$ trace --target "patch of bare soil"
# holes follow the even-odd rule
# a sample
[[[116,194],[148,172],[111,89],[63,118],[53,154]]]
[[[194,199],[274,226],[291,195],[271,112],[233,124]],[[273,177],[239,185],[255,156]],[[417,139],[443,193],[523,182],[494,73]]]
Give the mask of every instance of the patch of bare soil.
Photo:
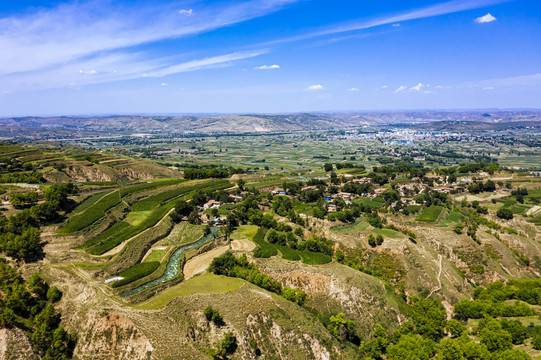
[[[257,245],[253,242],[247,239],[241,239],[239,240],[235,240],[231,242],[231,249],[235,251],[251,251],[255,249]]]
[[[126,317],[116,312],[113,312],[97,319],[92,316],[88,315],[82,341],[78,342],[74,355],[78,358],[83,359],[149,359],[153,348],[149,341],[143,333],[137,329],[132,321]]]
[[[34,353],[30,341],[23,331],[17,328],[12,329],[0,329],[0,359],[4,360],[34,360],[39,358]]]
[[[198,255],[191,259],[187,261],[184,267],[183,273],[186,280],[192,277],[205,271],[209,267],[211,263],[214,258],[219,256],[226,252],[230,248],[227,246],[222,246],[213,249],[205,253]]]

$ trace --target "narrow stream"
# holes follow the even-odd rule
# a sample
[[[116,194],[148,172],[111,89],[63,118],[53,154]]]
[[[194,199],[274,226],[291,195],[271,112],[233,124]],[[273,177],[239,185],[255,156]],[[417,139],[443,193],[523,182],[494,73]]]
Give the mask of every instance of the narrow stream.
[[[210,234],[201,238],[195,242],[182,246],[173,253],[168,262],[166,266],[166,269],[162,276],[156,279],[141,285],[131,290],[120,293],[119,297],[124,297],[136,294],[147,289],[155,286],[163,282],[170,280],[174,278],[178,275],[180,270],[179,267],[180,263],[179,262],[183,253],[188,250],[202,245],[214,239],[218,235],[220,231],[220,227],[213,227]]]

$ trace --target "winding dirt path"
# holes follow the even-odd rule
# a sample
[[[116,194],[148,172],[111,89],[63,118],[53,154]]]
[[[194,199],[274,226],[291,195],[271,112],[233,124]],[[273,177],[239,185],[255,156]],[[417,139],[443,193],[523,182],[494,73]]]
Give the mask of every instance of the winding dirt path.
[[[438,288],[435,289],[431,291],[431,293],[425,298],[427,299],[435,292],[441,290],[442,286],[441,281],[442,263],[442,256],[443,255],[439,254],[439,270],[437,278],[438,282]]]

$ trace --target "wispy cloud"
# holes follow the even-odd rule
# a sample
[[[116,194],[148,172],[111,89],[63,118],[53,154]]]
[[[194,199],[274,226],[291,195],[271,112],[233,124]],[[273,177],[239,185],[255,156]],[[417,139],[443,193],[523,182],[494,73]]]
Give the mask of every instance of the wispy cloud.
[[[359,90],[359,88],[358,88],[352,87],[354,88],[350,88],[346,91],[351,92],[358,92]]]
[[[192,71],[219,66],[225,66],[230,64],[235,61],[255,57],[266,53],[265,49],[256,51],[239,52],[196,60],[194,60],[166,67],[152,72],[143,74],[144,77],[161,77],[172,74]]]
[[[486,14],[486,15],[479,17],[475,19],[475,22],[480,23],[489,23],[497,20],[496,17],[495,17],[489,13]]]
[[[280,69],[280,66],[275,64],[276,65],[264,65],[253,68],[256,70],[267,70],[276,69]]]
[[[30,90],[36,90],[69,86],[77,86],[90,85],[102,83],[127,80],[145,77],[150,78],[158,78],[173,74],[227,66],[237,61],[258,56],[264,53],[264,49],[259,51],[238,52],[188,61],[171,65],[172,60],[168,58],[164,59],[160,58],[149,60],[141,59],[140,54],[113,54],[95,59],[65,65],[42,71],[27,72],[7,75],[0,77],[2,86],[13,91]],[[92,66],[99,68],[100,72],[90,74],[85,69],[82,73],[79,68],[86,69]]]
[[[408,88],[406,87],[408,86],[403,85],[399,86],[396,90],[395,88],[394,93],[399,93],[404,91]]]
[[[313,84],[315,85],[311,85],[306,88],[307,91],[315,91],[324,89],[324,87],[322,85],[318,84]]]
[[[354,31],[363,30],[389,24],[398,24],[401,22],[439,16],[454,13],[480,8],[490,5],[510,1],[508,0],[453,0],[397,14],[380,17],[371,19],[367,19],[332,25],[322,29],[293,37],[285,38],[272,41],[266,43],[263,45],[270,45],[288,42],[305,40],[317,37],[347,32]]]
[[[116,56],[116,65],[119,73],[126,73],[122,68],[141,68],[142,63],[159,62],[162,67],[167,68],[167,61],[163,57],[157,62],[153,53],[133,53],[134,47],[159,41],[195,35],[272,13],[297,0],[251,0],[238,3],[224,2],[198,10],[197,16],[178,16],[195,14],[192,9],[177,10],[174,4],[158,3],[130,5],[119,5],[109,1],[91,0],[63,4],[53,8],[44,8],[21,15],[0,18],[0,82],[4,82],[8,78],[20,77],[19,85],[31,73],[44,77],[49,71],[56,70],[57,76],[73,74],[52,83],[57,84],[61,83],[78,82],[77,75],[103,75],[107,71],[97,66]],[[95,80],[105,80],[107,76],[96,76]],[[170,58],[170,65],[174,70],[174,58]],[[153,70],[152,66],[147,68],[143,72]],[[72,71],[72,67],[76,67],[77,71]],[[120,63],[121,58],[127,63]]]
[[[393,22],[392,27],[400,27],[401,26],[400,23],[394,23]]]
[[[484,80],[476,82],[470,82],[458,87],[464,87],[497,88],[522,87],[541,86],[541,73],[537,73],[535,74],[518,76],[505,78]]]

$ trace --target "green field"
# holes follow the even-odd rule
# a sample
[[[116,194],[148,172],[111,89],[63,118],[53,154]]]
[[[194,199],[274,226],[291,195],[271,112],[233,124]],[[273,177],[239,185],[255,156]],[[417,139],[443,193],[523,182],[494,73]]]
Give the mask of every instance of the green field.
[[[169,249],[164,249],[166,250],[154,250],[145,258],[144,262],[151,262],[155,261],[160,262],[165,255],[167,254],[168,250]]]
[[[148,210],[150,211],[133,211],[131,212],[125,217],[124,221],[128,223],[132,226],[136,226],[141,224],[152,212],[152,211]]]
[[[244,284],[244,280],[237,278],[216,275],[208,273],[194,277],[179,284],[171,287],[161,292],[144,302],[134,306],[135,308],[148,310],[153,309],[157,309],[166,305],[176,297],[191,294],[214,293],[223,293],[233,291],[239,288]]]
[[[355,222],[353,224],[349,224],[344,226],[337,227],[333,227],[332,230],[337,232],[346,233],[351,233],[365,230],[367,228],[370,226],[365,220],[365,218],[361,216],[361,217],[357,218]]]
[[[298,251],[292,249],[286,246],[276,245],[274,245],[282,255],[282,259],[290,260],[294,261],[301,260],[301,256],[299,255]]]
[[[416,221],[429,222],[436,222],[438,219],[441,213],[444,208],[441,206],[434,206],[434,205],[425,209],[421,215],[415,219]]]
[[[231,234],[230,238],[233,240],[247,239],[252,240],[256,235],[258,233],[259,227],[255,225],[240,225],[239,228],[232,233]]]
[[[388,229],[376,229],[378,228],[371,230],[375,233],[383,235],[387,237],[396,238],[400,237],[400,233],[394,230]]]
[[[300,255],[304,263],[313,265],[324,264],[331,262],[332,258],[329,256],[325,254],[313,252],[307,250],[303,250],[298,252]]]
[[[258,249],[254,253],[254,257],[268,258],[277,255],[278,253],[277,249],[271,244],[264,240],[266,232],[266,229],[262,228],[259,228],[257,233],[253,239],[254,242],[258,245]]]

